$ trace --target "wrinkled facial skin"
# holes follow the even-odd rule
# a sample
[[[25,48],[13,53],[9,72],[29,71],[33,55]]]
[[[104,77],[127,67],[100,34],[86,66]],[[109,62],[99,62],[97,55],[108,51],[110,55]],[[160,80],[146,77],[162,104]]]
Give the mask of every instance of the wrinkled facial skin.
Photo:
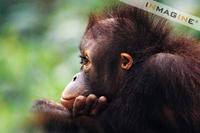
[[[89,94],[94,94],[98,97],[103,95],[103,96],[107,96],[108,100],[112,99],[119,87],[119,84],[121,80],[122,75],[120,71],[119,53],[115,52],[113,52],[115,50],[111,48],[109,48],[109,38],[111,35],[106,34],[106,36],[104,35],[100,35],[94,39],[94,38],[95,37],[91,36],[91,31],[88,31],[83,38],[80,47],[81,68],[81,72],[75,75],[73,79],[65,89],[62,94],[61,99],[61,104],[62,104],[66,107],[70,108],[73,104],[72,104],[76,96],[82,95],[86,96]],[[111,53],[112,51],[112,56],[111,57]]]

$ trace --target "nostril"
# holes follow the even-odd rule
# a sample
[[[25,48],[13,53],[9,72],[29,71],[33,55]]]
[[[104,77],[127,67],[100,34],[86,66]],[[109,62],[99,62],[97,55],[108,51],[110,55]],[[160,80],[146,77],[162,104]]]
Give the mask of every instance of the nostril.
[[[77,77],[76,75],[73,79],[74,82],[77,78]]]

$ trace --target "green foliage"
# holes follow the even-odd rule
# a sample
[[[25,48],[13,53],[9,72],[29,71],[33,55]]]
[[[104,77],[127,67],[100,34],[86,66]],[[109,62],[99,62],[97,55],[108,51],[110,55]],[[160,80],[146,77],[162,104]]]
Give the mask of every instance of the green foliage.
[[[23,2],[19,0],[17,1],[13,1],[14,4],[9,3],[8,1],[4,0],[1,5],[1,10],[0,21],[1,25],[0,29],[0,102],[1,107],[0,114],[0,132],[22,132],[20,130],[23,126],[29,113],[32,102],[36,99],[43,98],[53,99],[54,100],[59,101],[60,96],[65,85],[70,81],[72,76],[79,70],[78,45],[87,20],[86,16],[91,7],[95,6],[94,3],[91,5],[86,5],[85,8],[80,8],[81,5],[76,2],[71,1],[67,2],[62,2],[42,0],[35,2],[29,1]]]
[[[87,19],[87,15],[93,10],[100,10],[104,7],[112,3],[114,1],[92,0],[35,0],[37,1],[29,0],[0,0],[0,77],[0,107],[1,105],[0,114],[0,132],[4,133],[15,132],[22,132],[23,125],[25,124],[32,103],[35,99],[42,98],[52,99],[58,102],[62,91],[66,84],[70,81],[72,76],[79,70],[78,46],[86,25]],[[200,32],[192,31],[193,35],[200,38]],[[187,32],[190,29],[180,29]]]

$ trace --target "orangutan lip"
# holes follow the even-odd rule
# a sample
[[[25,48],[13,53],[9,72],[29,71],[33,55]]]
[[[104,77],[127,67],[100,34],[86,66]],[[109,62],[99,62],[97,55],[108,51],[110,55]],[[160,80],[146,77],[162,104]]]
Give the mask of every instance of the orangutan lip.
[[[71,97],[73,96],[69,97],[61,97],[61,99],[62,101],[71,100],[75,99],[75,97]]]
[[[73,104],[75,99],[75,97],[69,97],[65,98],[61,97],[60,102],[63,106],[70,110],[73,108]]]
[[[76,99],[75,98],[80,95],[84,96],[88,96],[89,95],[89,91],[85,90],[87,91],[85,91],[82,93],[76,96],[69,96],[67,97],[61,96],[61,100],[63,101]]]

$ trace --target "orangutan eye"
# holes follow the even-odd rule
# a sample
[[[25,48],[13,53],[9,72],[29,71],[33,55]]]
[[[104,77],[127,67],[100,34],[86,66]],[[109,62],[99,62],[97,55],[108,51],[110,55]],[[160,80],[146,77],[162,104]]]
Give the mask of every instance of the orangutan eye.
[[[89,61],[85,56],[80,55],[81,60],[80,63],[82,66],[86,65]]]

